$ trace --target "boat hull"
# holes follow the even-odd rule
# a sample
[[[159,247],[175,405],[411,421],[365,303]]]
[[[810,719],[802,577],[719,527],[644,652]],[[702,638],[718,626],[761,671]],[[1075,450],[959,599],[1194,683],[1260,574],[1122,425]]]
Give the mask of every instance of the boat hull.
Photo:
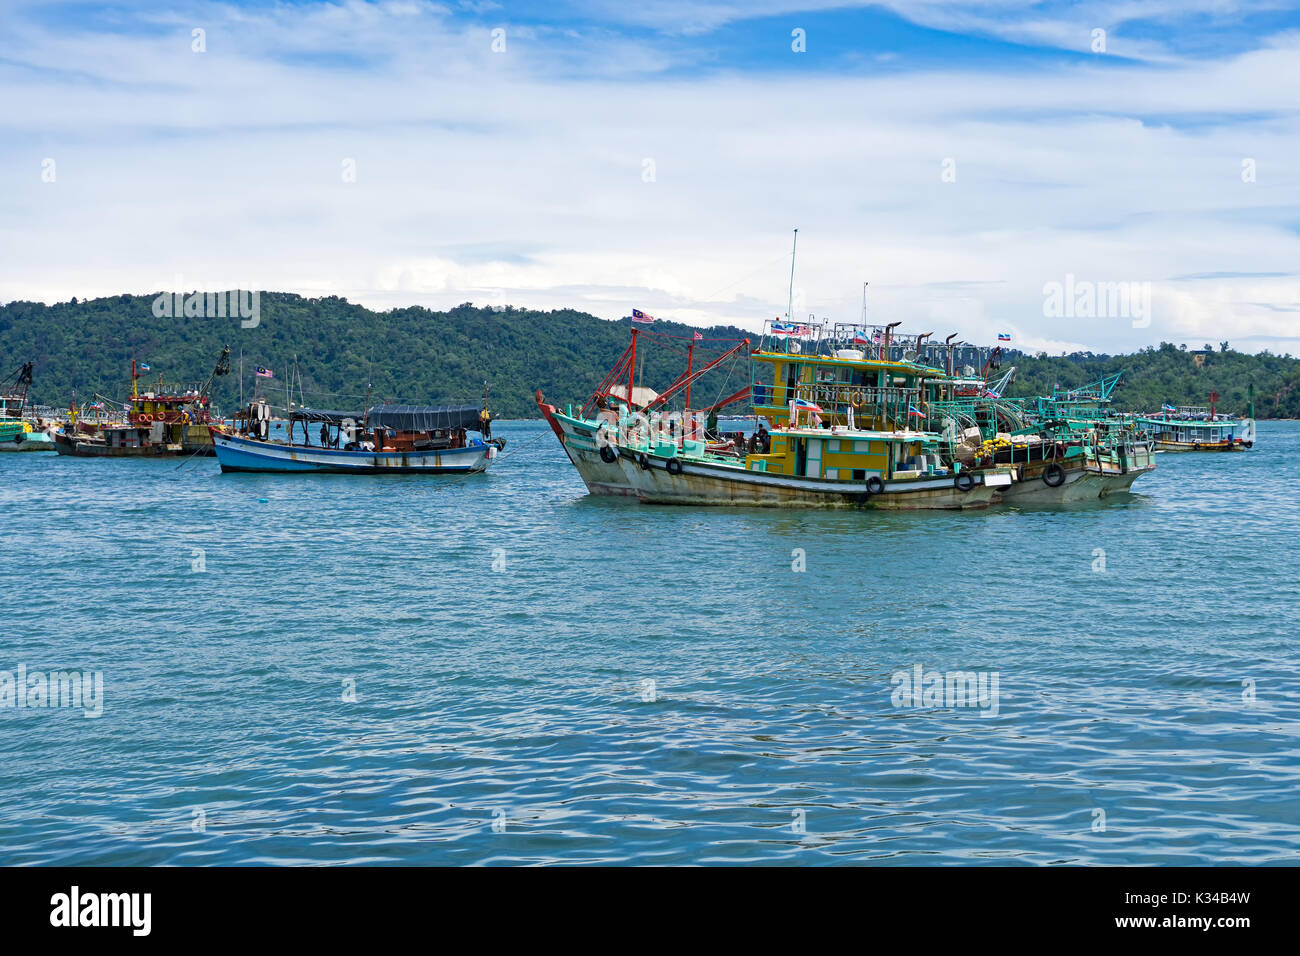
[[[1156,450],[1164,452],[1239,452],[1248,450],[1253,447],[1253,443],[1240,440],[1213,442],[1185,442],[1156,439],[1154,445]]]
[[[633,496],[637,494],[635,486],[629,481],[621,465],[617,462],[605,462],[600,455],[600,447],[597,442],[595,423],[558,414],[554,407],[539,400],[539,407],[591,495],[618,496]]]
[[[0,441],[0,452],[43,452],[56,451],[56,445],[53,439],[45,432],[22,433],[21,440],[16,440],[17,436],[7,437]]]
[[[1050,486],[1042,479],[1048,462],[1038,462],[1022,467],[1023,471],[1012,485],[1001,490],[1001,502],[1013,506],[1036,506],[1065,504],[1098,499],[1104,492],[1104,482],[1101,476],[1090,471],[1081,458],[1061,463],[1064,474],[1064,481],[1059,486]]]
[[[981,476],[972,476],[976,482],[969,491],[959,491],[952,476],[885,481],[882,493],[870,494],[864,482],[845,482],[768,473],[688,459],[668,459],[655,455],[635,455],[623,450],[618,460],[628,484],[634,488],[637,499],[645,503],[660,504],[802,508],[863,508],[893,510],[957,510],[986,508],[998,500],[998,489],[983,483]],[[675,475],[667,469],[669,460],[677,461],[682,469]]]
[[[61,455],[77,457],[142,457],[149,458],[191,456],[212,456],[215,452],[211,442],[196,443],[192,442],[150,444],[133,447],[113,447],[102,439],[82,435],[70,436],[58,431],[54,436],[54,448]]]
[[[379,474],[384,473],[418,474],[473,473],[484,471],[499,452],[498,443],[476,443],[463,448],[404,452],[349,451],[260,441],[237,436],[214,434],[215,452],[222,472]]]

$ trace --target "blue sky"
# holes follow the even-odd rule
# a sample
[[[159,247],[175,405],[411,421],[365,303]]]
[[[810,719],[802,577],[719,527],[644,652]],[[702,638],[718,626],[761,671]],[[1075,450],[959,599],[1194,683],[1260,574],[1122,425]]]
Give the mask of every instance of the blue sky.
[[[1008,330],[1021,348],[1125,350],[1164,340],[1300,352],[1300,14],[1292,4],[1207,2],[1013,3],[942,0],[872,4],[798,2],[324,3],[3,3],[0,36],[0,301],[223,286],[344,295],[376,307],[486,303],[582,308],[612,319],[637,308],[699,324],[723,321],[753,326],[785,309],[791,229],[800,227],[796,312],[836,321],[857,318],[866,280],[872,318],[985,342]],[[1150,297],[1150,315],[1051,316],[1045,289],[1068,278],[1073,285],[1135,283]]]

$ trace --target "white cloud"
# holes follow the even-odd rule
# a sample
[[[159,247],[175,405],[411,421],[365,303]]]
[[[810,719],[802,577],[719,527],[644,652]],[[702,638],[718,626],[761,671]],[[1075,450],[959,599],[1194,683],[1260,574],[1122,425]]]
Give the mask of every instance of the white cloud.
[[[204,6],[209,53],[190,53],[188,19],[147,38],[20,27],[0,43],[0,57],[32,65],[0,68],[0,176],[7,184],[0,216],[0,299],[54,299],[170,287],[176,274],[251,287],[341,295],[379,307],[499,301],[544,308],[573,306],[614,318],[635,307],[691,321],[756,323],[785,309],[790,228],[800,226],[799,284],[812,311],[839,320],[857,317],[865,278],[871,315],[983,341],[1011,329],[1019,346],[1129,349],[1161,340],[1300,345],[1295,276],[1262,281],[1249,275],[1293,272],[1300,259],[1297,103],[1300,42],[1294,34],[1232,59],[1167,67],[1056,67],[1028,74],[949,71],[873,77],[703,76],[687,79],[618,78],[663,60],[656,51],[600,31],[595,42],[546,31],[512,33],[506,54],[492,54],[486,29],[460,25],[430,4],[348,4],[243,11]],[[1150,329],[1115,320],[1063,323],[1043,316],[1042,285],[1070,273],[1097,281],[1149,280],[1162,290]],[[1215,123],[1179,128],[1133,117],[1204,115]],[[1170,276],[1243,272],[1244,278],[1170,283]],[[1241,160],[1256,159],[1257,182],[1241,182]],[[40,182],[44,157],[57,161],[56,183]],[[940,181],[943,159],[955,160],[956,182]],[[343,160],[356,160],[357,182],[342,182]],[[654,161],[654,182],[642,181],[647,158]]]

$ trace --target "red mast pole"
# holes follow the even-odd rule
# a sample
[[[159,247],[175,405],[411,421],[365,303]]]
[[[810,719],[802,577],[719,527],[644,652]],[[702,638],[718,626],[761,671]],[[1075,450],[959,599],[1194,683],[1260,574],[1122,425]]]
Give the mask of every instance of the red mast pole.
[[[689,377],[692,369],[694,339],[688,347],[688,358],[686,372],[688,379],[688,384],[686,385],[684,398],[685,400],[685,412],[689,417],[690,405],[690,381]]]
[[[632,336],[632,340],[629,352],[628,385],[626,400],[627,407],[630,415],[633,408],[633,393],[635,374],[635,364],[637,335],[639,330],[633,326],[631,332]]]

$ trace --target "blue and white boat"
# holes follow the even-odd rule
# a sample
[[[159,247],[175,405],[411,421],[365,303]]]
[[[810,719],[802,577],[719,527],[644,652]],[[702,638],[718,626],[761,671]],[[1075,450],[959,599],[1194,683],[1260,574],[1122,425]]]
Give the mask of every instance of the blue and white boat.
[[[236,433],[212,433],[216,456],[223,472],[320,473],[472,473],[484,471],[506,445],[504,439],[491,439],[488,413],[477,405],[451,406],[380,405],[369,409],[362,424],[357,413],[299,408],[290,413],[288,440],[270,439],[271,407],[264,402],[254,402],[236,420]],[[318,444],[311,444],[311,431],[319,424]],[[298,424],[304,426],[301,441],[294,439]],[[470,437],[471,430],[482,437]]]

